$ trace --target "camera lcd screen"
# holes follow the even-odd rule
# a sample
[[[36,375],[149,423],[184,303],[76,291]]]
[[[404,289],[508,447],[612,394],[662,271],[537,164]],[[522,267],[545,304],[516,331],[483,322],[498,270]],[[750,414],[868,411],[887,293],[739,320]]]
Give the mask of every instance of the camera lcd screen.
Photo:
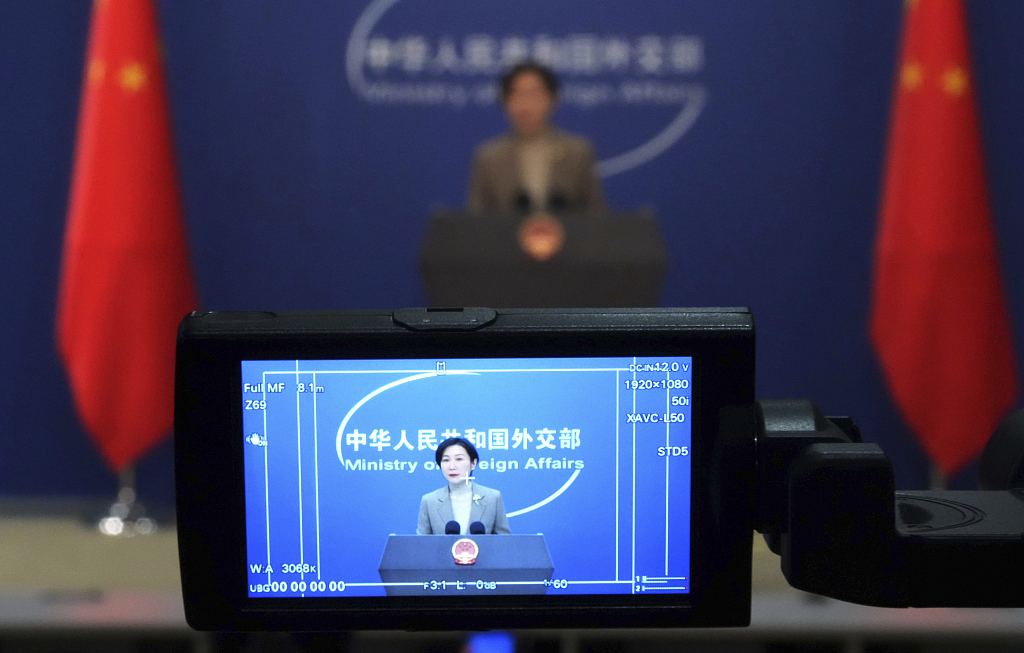
[[[671,357],[330,360],[244,360],[241,364],[242,409],[248,596],[254,598],[535,594],[560,595],[641,594],[685,594],[690,592],[691,500],[693,357]],[[439,454],[439,444],[461,437]]]

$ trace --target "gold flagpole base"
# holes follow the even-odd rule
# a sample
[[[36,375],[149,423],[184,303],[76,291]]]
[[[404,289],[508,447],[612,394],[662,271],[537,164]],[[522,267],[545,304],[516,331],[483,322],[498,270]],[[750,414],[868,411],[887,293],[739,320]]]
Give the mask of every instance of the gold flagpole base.
[[[147,516],[144,505],[137,500],[135,472],[134,466],[128,466],[118,474],[119,488],[116,501],[109,507],[108,514],[99,520],[98,527],[99,531],[105,535],[127,537],[139,535],[143,536],[153,534],[157,529],[157,524],[153,519]]]

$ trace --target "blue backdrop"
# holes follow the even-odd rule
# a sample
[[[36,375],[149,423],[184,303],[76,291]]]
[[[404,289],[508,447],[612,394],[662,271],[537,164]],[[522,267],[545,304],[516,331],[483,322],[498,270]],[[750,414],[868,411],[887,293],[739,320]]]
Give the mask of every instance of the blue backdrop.
[[[204,307],[221,309],[384,308],[423,304],[414,256],[431,207],[462,204],[472,147],[505,128],[488,83],[502,63],[523,48],[554,63],[567,87],[557,123],[592,139],[602,162],[607,196],[614,207],[652,206],[660,217],[673,259],[663,301],[667,305],[750,305],[759,328],[758,395],[811,397],[828,412],[851,414],[894,460],[900,487],[920,487],[927,481],[927,464],[889,402],[865,336],[873,235],[902,1],[844,0],[829,3],[726,1],[594,1],[582,16],[576,5],[528,0],[517,3],[409,0],[292,3],[179,1],[160,3],[176,139],[193,254]],[[0,492],[7,494],[110,494],[115,483],[77,424],[53,344],[53,310],[89,3],[14,3],[0,26],[0,239],[4,337],[0,339]],[[1020,356],[1024,348],[1024,263],[1013,254],[1024,237],[1024,197],[1018,184],[1024,137],[1017,110],[1024,102],[1019,34],[1024,26],[1024,4],[1007,0],[970,3],[976,74],[995,211]],[[165,443],[140,464],[140,491],[153,502],[170,500],[170,448]],[[956,484],[974,481],[970,470]]]

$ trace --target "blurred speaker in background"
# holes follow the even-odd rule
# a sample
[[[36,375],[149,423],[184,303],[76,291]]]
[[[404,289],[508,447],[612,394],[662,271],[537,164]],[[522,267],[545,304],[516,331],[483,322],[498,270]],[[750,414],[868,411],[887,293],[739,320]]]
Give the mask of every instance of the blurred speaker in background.
[[[561,131],[549,123],[558,101],[558,80],[549,68],[536,63],[524,61],[508,70],[500,79],[501,99],[513,131],[487,141],[477,149],[472,167],[467,209],[474,214],[492,214],[550,212],[592,213],[604,209],[604,198],[596,166],[594,148],[586,138]]]

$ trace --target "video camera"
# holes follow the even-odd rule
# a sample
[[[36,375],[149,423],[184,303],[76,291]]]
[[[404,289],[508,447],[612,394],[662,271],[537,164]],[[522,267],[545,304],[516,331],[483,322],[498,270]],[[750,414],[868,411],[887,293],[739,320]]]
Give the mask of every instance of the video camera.
[[[745,626],[750,620],[752,535],[757,529],[781,558],[783,571],[793,587],[852,602],[884,606],[1024,606],[1024,491],[1024,414],[1015,415],[995,434],[983,458],[984,492],[895,492],[891,463],[876,445],[864,443],[850,418],[825,418],[809,400],[755,400],[755,332],[752,314],[744,308],[554,310],[461,308],[331,312],[196,312],[179,327],[175,395],[175,445],[178,537],[185,611],[189,625],[200,630],[470,629],[549,627]]]

